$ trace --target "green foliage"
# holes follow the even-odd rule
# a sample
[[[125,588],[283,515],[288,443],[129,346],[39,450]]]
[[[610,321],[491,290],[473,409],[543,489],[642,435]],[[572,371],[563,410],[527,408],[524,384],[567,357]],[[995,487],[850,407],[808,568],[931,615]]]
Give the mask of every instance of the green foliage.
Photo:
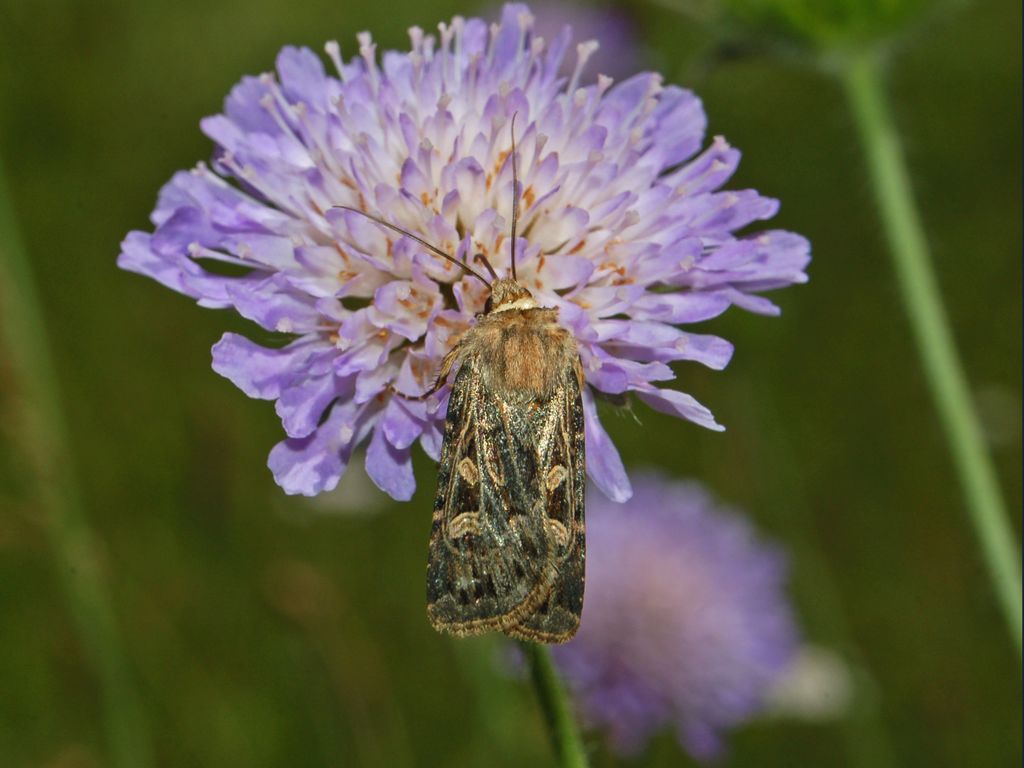
[[[818,50],[831,50],[852,47],[891,37],[901,31],[912,21],[940,4],[940,0],[722,0],[723,5],[745,25],[790,39]]]

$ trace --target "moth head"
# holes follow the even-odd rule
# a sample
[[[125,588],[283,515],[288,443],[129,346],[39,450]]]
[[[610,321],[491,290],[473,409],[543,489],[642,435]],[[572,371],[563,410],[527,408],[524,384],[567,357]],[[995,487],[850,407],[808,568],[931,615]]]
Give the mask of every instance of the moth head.
[[[491,293],[486,302],[483,314],[490,314],[513,309],[532,309],[538,306],[536,301],[529,290],[512,278],[500,278],[491,283]]]

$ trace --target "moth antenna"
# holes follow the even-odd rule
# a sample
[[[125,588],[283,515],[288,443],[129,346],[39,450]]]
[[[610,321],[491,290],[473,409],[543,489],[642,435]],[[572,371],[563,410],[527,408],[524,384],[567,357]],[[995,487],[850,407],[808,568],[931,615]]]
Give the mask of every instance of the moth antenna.
[[[416,235],[388,222],[381,218],[356,208],[343,205],[336,205],[331,208],[341,209],[356,213],[419,243],[435,254],[459,267],[479,280],[490,289],[492,284],[477,271]]]
[[[483,253],[477,253],[473,259],[482,262],[491,277],[495,280],[499,279],[497,274],[490,262]]]
[[[516,271],[516,243],[519,207],[518,181],[515,136],[515,123],[518,112],[515,112],[511,119],[511,159],[513,178],[513,201],[511,227],[511,274],[513,280],[517,280]]]

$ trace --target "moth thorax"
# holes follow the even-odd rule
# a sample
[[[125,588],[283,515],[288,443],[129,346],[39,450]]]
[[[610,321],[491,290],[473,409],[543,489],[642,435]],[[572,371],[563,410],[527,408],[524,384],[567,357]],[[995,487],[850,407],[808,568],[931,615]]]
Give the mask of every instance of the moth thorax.
[[[530,291],[516,281],[510,278],[503,278],[493,281],[491,288],[491,294],[485,305],[485,314],[514,309],[532,309],[538,306]]]

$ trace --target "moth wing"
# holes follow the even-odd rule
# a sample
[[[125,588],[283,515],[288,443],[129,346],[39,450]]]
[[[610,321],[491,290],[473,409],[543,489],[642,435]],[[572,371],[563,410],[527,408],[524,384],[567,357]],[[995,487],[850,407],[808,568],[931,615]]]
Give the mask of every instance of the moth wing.
[[[556,643],[565,642],[572,638],[578,627],[583,604],[585,572],[585,447],[583,405],[581,388],[582,376],[578,359],[563,372],[561,386],[547,403],[538,427],[541,447],[539,474],[542,480],[545,503],[544,523],[547,534],[550,563],[554,576],[550,591],[534,610],[504,631],[511,636],[533,642]]]
[[[428,615],[435,628],[457,634],[472,634],[508,628],[534,609],[549,593],[553,575],[543,520],[535,437],[526,423],[526,410],[512,406],[486,388],[476,360],[470,357],[463,361],[455,380],[449,402],[440,462],[427,569],[427,593]]]

